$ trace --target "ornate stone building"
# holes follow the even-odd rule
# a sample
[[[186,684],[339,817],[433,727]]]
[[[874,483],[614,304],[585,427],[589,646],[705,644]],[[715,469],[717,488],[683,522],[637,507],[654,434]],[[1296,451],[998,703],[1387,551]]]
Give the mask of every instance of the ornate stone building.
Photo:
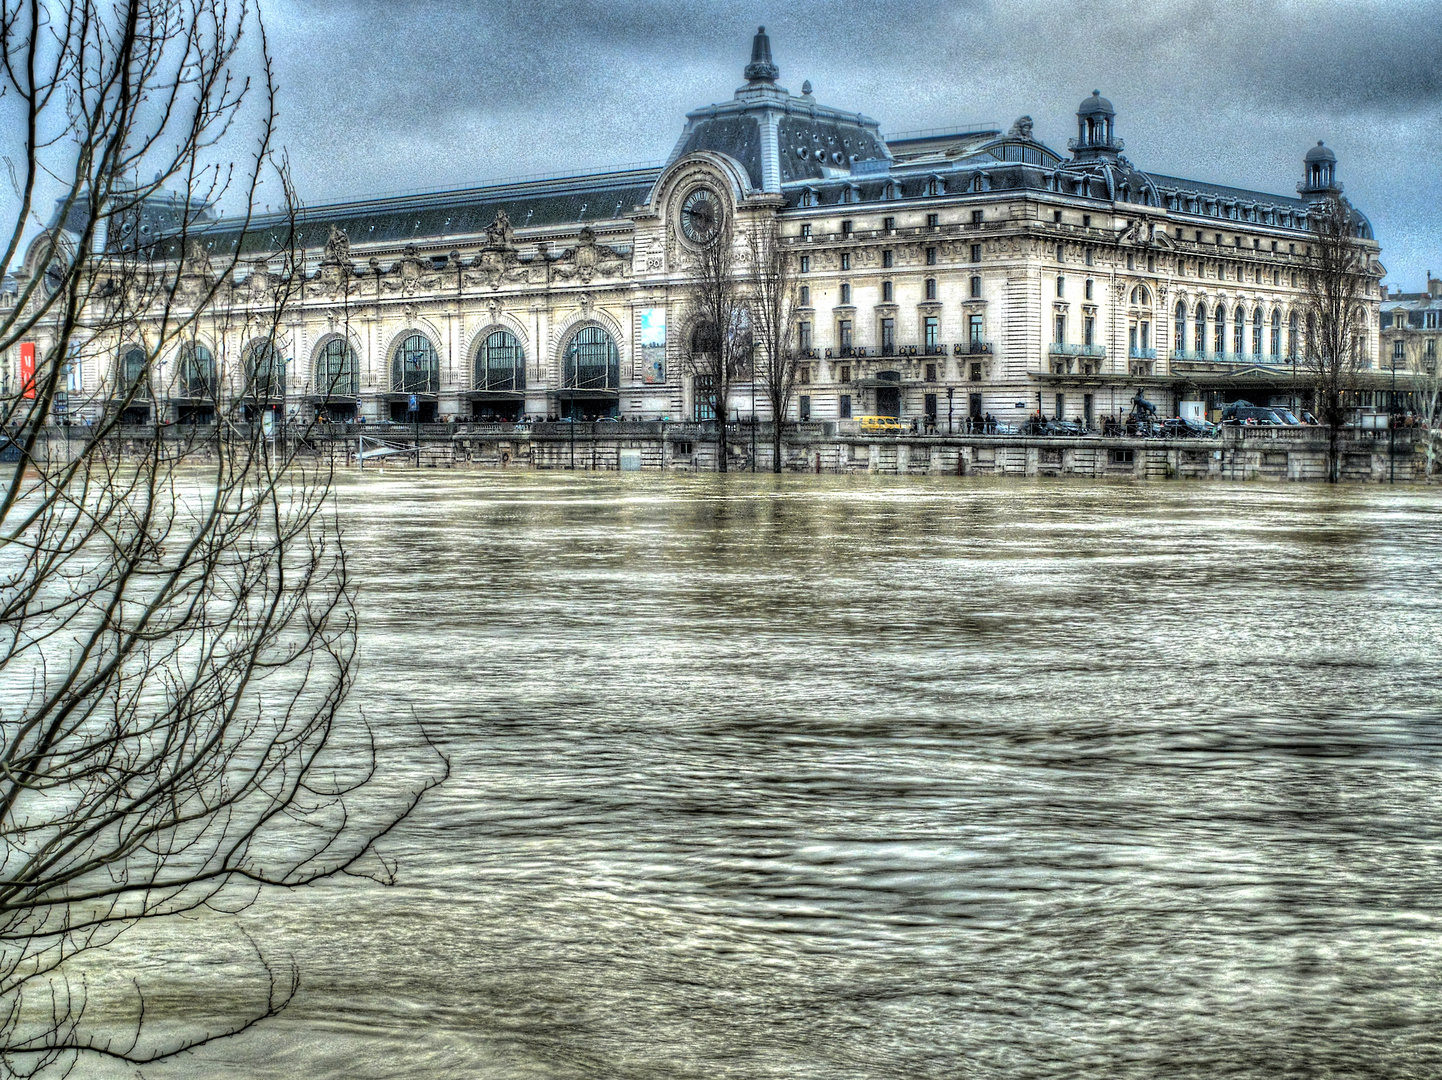
[[[1182,402],[1290,396],[1310,203],[1338,189],[1334,156],[1320,143],[1308,152],[1296,195],[1269,194],[1144,172],[1125,157],[1113,105],[1094,91],[1077,110],[1077,135],[1064,154],[1037,141],[1028,116],[1002,130],[965,130],[885,140],[876,120],[783,89],[763,30],[732,99],[692,111],[665,166],[309,207],[299,219],[303,258],[290,270],[278,252],[287,222],[263,217],[243,236],[222,219],[204,220],[181,264],[184,275],[204,283],[218,257],[240,254],[243,273],[221,285],[224,316],[202,321],[197,337],[160,362],[152,398],[135,415],[205,422],[207,389],[254,397],[257,409],[322,410],[335,419],[419,419],[554,417],[706,418],[716,406],[680,362],[691,328],[685,302],[688,253],[725,219],[742,235],[752,222],[775,215],[799,263],[802,364],[795,410],[799,418],[844,420],[870,413],[895,414],[944,430],[988,413],[1012,423],[1036,411],[1091,422],[1126,410],[1138,390],[1169,414]],[[142,341],[116,341],[73,375],[77,411],[104,408],[119,378],[146,356]],[[1370,228],[1362,218],[1358,235],[1372,254],[1367,319],[1370,357],[1376,358],[1380,267]],[[762,395],[743,382],[724,406],[729,415],[766,417]],[[277,333],[257,336],[262,314],[282,287],[291,294]],[[169,220],[162,207],[132,228],[164,242]]]

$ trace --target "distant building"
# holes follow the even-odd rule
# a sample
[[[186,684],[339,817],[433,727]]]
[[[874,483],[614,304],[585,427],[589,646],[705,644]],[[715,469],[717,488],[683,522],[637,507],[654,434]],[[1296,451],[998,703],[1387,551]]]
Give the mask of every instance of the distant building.
[[[307,207],[301,216],[304,280],[276,338],[261,338],[245,319],[204,317],[194,340],[163,359],[152,397],[134,415],[205,421],[208,388],[250,400],[256,410],[317,408],[337,419],[580,417],[748,417],[763,397],[744,382],[719,406],[680,361],[696,327],[684,301],[688,255],[722,219],[738,226],[776,215],[800,265],[802,367],[795,417],[844,421],[868,413],[900,415],[946,430],[988,413],[1013,423],[1035,412],[1089,421],[1126,412],[1138,390],[1169,414],[1183,401],[1296,402],[1302,279],[1313,203],[1338,190],[1335,155],[1320,143],[1306,153],[1296,195],[1271,194],[1145,172],[1123,156],[1115,109],[1096,91],[1082,101],[1065,155],[1036,140],[1029,116],[1010,126],[883,137],[877,120],[783,89],[765,32],[757,32],[741,86],[730,100],[691,111],[671,156],[662,166]],[[285,269],[277,252],[286,222],[260,217],[244,240],[226,219],[203,221],[188,252],[171,251],[183,274],[203,282],[216,256],[242,255],[244,275],[223,283],[217,298],[228,311],[265,310]],[[102,408],[146,354],[143,327],[73,376],[82,410]],[[1366,295],[1367,362],[1377,358],[1381,267],[1371,227],[1357,220],[1371,276]],[[106,242],[166,242],[164,200]]]
[[[1406,293],[1396,289],[1387,294],[1381,305],[1381,347],[1382,365],[1412,372],[1436,373],[1437,355],[1442,348],[1442,281],[1434,278],[1428,273],[1425,292]]]

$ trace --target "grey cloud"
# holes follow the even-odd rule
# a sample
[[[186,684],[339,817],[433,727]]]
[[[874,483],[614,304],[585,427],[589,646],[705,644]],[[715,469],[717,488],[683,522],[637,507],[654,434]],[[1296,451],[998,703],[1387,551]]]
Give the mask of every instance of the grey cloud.
[[[1286,192],[1299,174],[1301,153],[1318,137],[1337,148],[1350,189],[1382,235],[1442,236],[1442,211],[1436,207],[1436,155],[1417,135],[1435,127],[1442,99],[1442,25],[1435,2],[1309,0],[1073,0],[1067,3],[978,0],[939,7],[906,0],[796,0],[774,8],[732,0],[709,3],[662,0],[469,4],[446,0],[283,0],[270,14],[296,179],[312,201],[379,190],[465,185],[498,175],[660,159],[672,148],[688,109],[727,98],[739,83],[754,26],[766,23],[785,84],[796,90],[809,77],[823,102],[875,116],[887,131],[1036,116],[1038,135],[1061,148],[1073,130],[1075,105],[1096,86],[1117,103],[1129,154],[1143,167]],[[1422,273],[1409,256],[1387,262],[1416,279]],[[1440,240],[1415,255],[1441,268]]]

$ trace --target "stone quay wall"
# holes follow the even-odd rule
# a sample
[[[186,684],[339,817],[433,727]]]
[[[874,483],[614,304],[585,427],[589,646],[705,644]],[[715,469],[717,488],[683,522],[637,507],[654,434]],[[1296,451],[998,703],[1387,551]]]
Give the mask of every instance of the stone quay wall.
[[[1327,445],[1325,433],[1316,429],[1227,428],[1213,439],[1106,438],[1099,436],[1059,438],[1006,435],[868,435],[839,432],[827,422],[786,431],[782,446],[783,471],[800,472],[1163,479],[1182,478],[1229,480],[1326,481]],[[324,438],[346,442],[345,461],[365,467],[416,467],[415,445],[419,435],[421,468],[474,467],[614,471],[716,471],[718,450],[714,424],[644,423],[548,423],[517,427],[509,425],[430,425],[417,432],[377,428],[325,433]],[[1342,444],[1342,479],[1355,482],[1421,482],[1427,480],[1425,459],[1411,431],[1347,431]],[[728,469],[744,472],[753,466],[752,428],[743,424],[728,426]],[[771,472],[773,455],[770,425],[758,425],[754,443],[755,469]],[[358,463],[359,446],[410,450]]]
[[[788,426],[781,446],[784,472],[920,475],[1311,481],[1326,481],[1326,433],[1315,428],[1224,428],[1217,439],[1181,439],[991,435],[864,435],[830,422]],[[534,424],[320,425],[285,435],[342,466],[357,468],[483,468],[556,470],[713,472],[719,463],[716,430],[712,423],[550,423]],[[1429,482],[1420,431],[1348,430],[1342,442],[1342,480],[1353,482]],[[753,458],[753,430],[748,424],[728,425],[728,469],[749,472]],[[214,452],[217,433],[201,434],[195,429],[162,429],[163,439],[190,442],[190,453],[202,459]],[[761,424],[754,433],[755,470],[771,472],[773,452],[769,425]],[[63,441],[60,428],[47,431],[48,456],[73,455],[83,441],[76,429]],[[116,436],[123,452],[143,453],[156,429],[136,427]]]

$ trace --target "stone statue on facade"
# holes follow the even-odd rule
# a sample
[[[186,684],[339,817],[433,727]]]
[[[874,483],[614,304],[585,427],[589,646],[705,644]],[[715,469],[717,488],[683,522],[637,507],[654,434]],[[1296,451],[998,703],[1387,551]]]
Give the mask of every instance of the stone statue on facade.
[[[332,224],[324,249],[322,265],[335,265],[348,266],[350,262],[350,244],[347,232]]]
[[[1031,139],[1033,130],[1033,119],[1028,115],[1024,115],[1016,120],[1011,127],[1008,133],[1009,136],[1018,138]]]

